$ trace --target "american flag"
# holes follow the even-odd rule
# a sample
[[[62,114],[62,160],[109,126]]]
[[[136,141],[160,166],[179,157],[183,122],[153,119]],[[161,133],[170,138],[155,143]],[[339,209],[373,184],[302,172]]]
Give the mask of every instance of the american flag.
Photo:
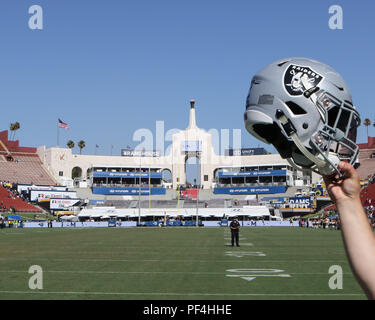
[[[69,129],[69,128],[68,124],[67,124],[60,119],[58,119],[58,123],[59,121],[58,126],[60,128]]]

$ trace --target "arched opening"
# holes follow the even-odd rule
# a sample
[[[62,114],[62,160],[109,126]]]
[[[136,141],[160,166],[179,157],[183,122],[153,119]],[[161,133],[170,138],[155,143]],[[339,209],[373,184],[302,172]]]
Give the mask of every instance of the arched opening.
[[[168,183],[172,182],[172,174],[170,169],[163,169],[162,172],[162,179],[163,181]]]
[[[82,176],[82,169],[79,167],[77,166],[73,168],[72,171],[72,178],[73,180],[77,178],[81,178]]]
[[[213,186],[217,187],[219,183],[219,172],[221,168],[215,168],[213,172]]]
[[[197,156],[193,156],[191,157],[186,157],[185,162],[186,187],[200,188],[201,181],[200,178],[201,173],[200,166],[200,160]]]
[[[218,175],[220,168],[216,168],[213,172],[213,176],[214,180],[217,180],[218,176]]]
[[[173,184],[172,177],[172,173],[170,169],[163,169],[162,172],[162,183],[168,188],[172,188],[172,182]]]
[[[86,177],[89,178],[90,177],[93,170],[91,169],[93,168],[88,168],[86,172]]]

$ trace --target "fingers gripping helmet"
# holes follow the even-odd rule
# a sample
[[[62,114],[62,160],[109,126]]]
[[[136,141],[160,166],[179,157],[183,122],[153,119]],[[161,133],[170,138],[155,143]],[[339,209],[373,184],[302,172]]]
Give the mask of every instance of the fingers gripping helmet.
[[[310,169],[322,175],[340,174],[337,166],[340,161],[347,161],[354,165],[358,156],[359,149],[356,143],[356,134],[357,128],[360,124],[360,117],[352,103],[351,95],[344,81],[338,73],[328,66],[318,61],[305,58],[288,58],[274,62],[259,72],[253,77],[246,103],[246,111],[244,115],[245,125],[248,132],[265,143],[272,144],[284,159],[297,169]]]

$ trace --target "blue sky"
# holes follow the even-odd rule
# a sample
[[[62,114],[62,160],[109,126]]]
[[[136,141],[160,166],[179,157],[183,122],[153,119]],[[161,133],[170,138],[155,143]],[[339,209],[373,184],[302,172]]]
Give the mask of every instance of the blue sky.
[[[76,142],[82,139],[86,141],[85,154],[93,154],[97,143],[100,147],[96,154],[109,154],[113,144],[113,154],[120,154],[120,148],[137,145],[132,140],[134,130],[148,128],[155,132],[155,120],[165,120],[165,131],[174,128],[185,129],[188,124],[189,98],[196,98],[197,124],[203,129],[242,129],[242,147],[264,146],[246,132],[243,122],[246,96],[252,76],[269,63],[280,58],[294,56],[306,56],[325,62],[338,71],[347,82],[362,118],[375,119],[373,100],[375,67],[374,58],[375,5],[373,1],[269,1],[224,1],[104,0],[66,0],[62,1],[42,0],[1,0],[0,6],[1,13],[0,22],[1,56],[0,63],[0,103],[1,107],[0,130],[7,129],[12,121],[20,121],[21,127],[16,136],[24,146],[56,146],[56,127],[58,117],[70,125],[70,130],[60,130],[60,145],[64,145],[70,139]],[[344,30],[331,30],[328,26],[329,15],[328,9],[333,3],[343,7]],[[33,4],[42,6],[44,15],[44,30],[29,30],[29,8]],[[366,129],[362,125],[359,130],[359,142],[366,141]],[[369,127],[369,135],[375,135],[375,127]]]

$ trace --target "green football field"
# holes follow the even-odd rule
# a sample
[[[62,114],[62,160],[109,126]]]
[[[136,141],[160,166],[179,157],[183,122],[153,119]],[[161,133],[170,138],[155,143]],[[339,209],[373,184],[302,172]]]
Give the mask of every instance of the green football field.
[[[240,234],[240,247],[230,247],[230,231],[226,228],[169,228],[34,229],[0,229],[0,299],[170,299],[200,299],[209,300],[237,299],[366,299],[349,268],[342,242],[340,231],[330,230],[281,227],[265,228],[242,228]],[[29,289],[29,279],[34,275],[27,272],[33,264],[42,268],[42,289]],[[330,289],[329,282],[331,277],[338,274],[329,274],[329,268],[335,265],[342,267],[342,289]],[[333,278],[330,283],[338,284]]]

